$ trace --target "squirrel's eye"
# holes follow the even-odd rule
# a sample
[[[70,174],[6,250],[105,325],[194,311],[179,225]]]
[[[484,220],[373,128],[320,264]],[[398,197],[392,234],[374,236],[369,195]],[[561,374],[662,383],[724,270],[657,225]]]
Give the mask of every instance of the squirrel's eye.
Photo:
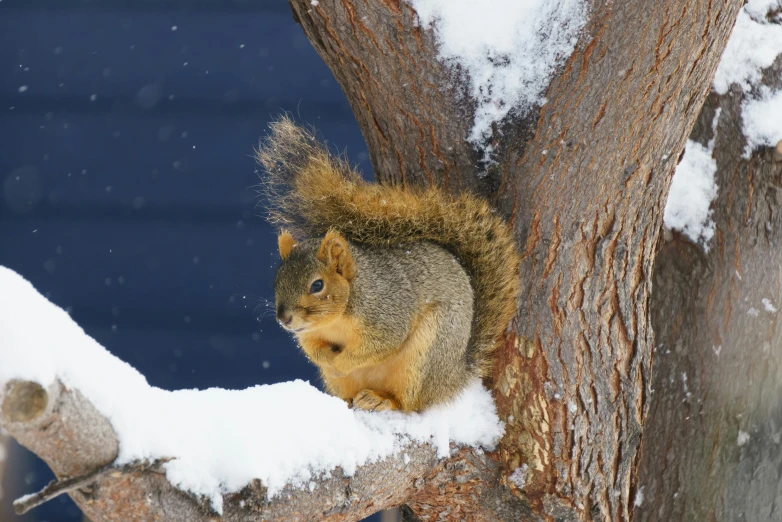
[[[323,289],[324,285],[324,283],[322,279],[318,279],[312,283],[310,289],[310,293],[313,294],[319,292]]]

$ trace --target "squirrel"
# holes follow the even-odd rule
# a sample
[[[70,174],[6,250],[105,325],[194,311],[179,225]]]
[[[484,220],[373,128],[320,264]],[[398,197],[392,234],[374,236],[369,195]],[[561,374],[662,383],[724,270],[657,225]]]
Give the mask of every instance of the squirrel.
[[[285,117],[270,124],[270,134],[255,152],[263,171],[261,190],[267,198],[269,221],[279,229],[278,246],[281,262],[275,280],[276,321],[294,335],[301,349],[319,369],[326,391],[345,400],[351,407],[366,410],[420,411],[451,400],[473,380],[490,375],[492,351],[516,310],[519,256],[508,225],[492,212],[487,202],[473,195],[452,196],[435,187],[422,189],[366,183],[341,157],[333,157],[312,134]]]

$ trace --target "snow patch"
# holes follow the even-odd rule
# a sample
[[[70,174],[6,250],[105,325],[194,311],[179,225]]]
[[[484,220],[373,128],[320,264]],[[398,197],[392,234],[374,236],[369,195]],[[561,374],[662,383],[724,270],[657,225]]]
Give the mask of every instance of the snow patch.
[[[773,91],[767,87],[760,87],[763,69],[769,67],[782,52],[782,17],[778,16],[772,22],[767,19],[773,11],[782,9],[781,0],[749,0],[741,10],[717,70],[713,86],[717,94],[726,94],[731,84],[738,84],[746,94],[742,107],[743,132],[747,140],[744,157],[748,158],[754,149],[764,146],[775,146],[782,138],[782,93]]]
[[[449,454],[449,442],[492,448],[504,432],[491,396],[477,380],[450,404],[433,408],[421,414],[393,412],[368,413],[349,409],[343,400],[322,393],[308,383],[300,380],[231,391],[222,389],[166,391],[149,385],[139,372],[110,353],[75,324],[67,313],[38,293],[31,284],[11,270],[0,266],[0,385],[11,379],[33,380],[46,387],[59,378],[67,388],[78,389],[112,424],[120,440],[119,464],[141,459],[176,458],[164,466],[169,480],[178,487],[210,499],[215,510],[222,510],[222,494],[238,491],[256,477],[268,487],[270,497],[279,493],[286,484],[305,488],[313,478],[339,467],[350,476],[360,465],[377,461],[401,451],[411,442],[432,442],[441,458]]]
[[[745,152],[746,158],[754,150],[762,146],[775,147],[782,139],[782,91],[773,92],[767,87],[761,87],[759,98],[746,100],[743,104],[742,110],[743,132],[747,141]]]
[[[748,0],[743,9],[753,18],[757,20],[765,20],[768,14],[773,10],[782,8],[779,0]]]
[[[586,23],[588,4],[581,0],[407,0],[417,13],[421,26],[433,28],[437,39],[439,60],[450,66],[462,68],[468,75],[470,94],[476,102],[475,120],[467,141],[479,146],[492,135],[492,123],[499,122],[512,112],[522,115],[531,108],[545,104],[544,93],[554,72],[573,52],[579,33]]]
[[[750,435],[747,433],[741,430],[739,430],[737,438],[737,442],[738,446],[742,446],[746,444],[750,439]]]
[[[769,298],[762,298],[762,300],[761,301],[764,307],[764,310],[770,313],[776,313],[778,310]]]
[[[509,480],[514,484],[520,489],[523,489],[526,483],[526,479],[529,468],[528,464],[523,464],[522,466],[515,469],[509,477]]]
[[[777,3],[764,0],[749,3],[740,11],[732,33],[717,69],[713,85],[715,91],[719,94],[726,94],[731,84],[737,83],[745,92],[749,92],[753,85],[757,85],[761,79],[762,69],[769,67],[782,51],[782,26],[766,22],[765,15],[769,7]],[[764,16],[758,16],[762,11]]]
[[[641,486],[643,487],[640,487],[635,496],[634,502],[634,506],[636,507],[640,507],[643,503],[644,499],[644,487],[646,486]]]
[[[717,168],[716,162],[712,156],[712,148],[704,146],[692,140],[688,140],[683,157],[674,174],[664,212],[664,227],[679,230],[694,242],[702,244],[707,251],[707,242],[714,236],[715,228],[711,216],[710,206],[717,194],[717,188],[714,178]]]

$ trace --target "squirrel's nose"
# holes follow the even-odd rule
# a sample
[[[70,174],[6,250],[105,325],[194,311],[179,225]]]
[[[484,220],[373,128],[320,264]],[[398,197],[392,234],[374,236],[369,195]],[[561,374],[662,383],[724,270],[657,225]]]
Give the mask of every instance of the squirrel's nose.
[[[292,314],[288,313],[283,305],[278,305],[277,312],[276,316],[279,323],[285,326],[289,326],[293,319]]]

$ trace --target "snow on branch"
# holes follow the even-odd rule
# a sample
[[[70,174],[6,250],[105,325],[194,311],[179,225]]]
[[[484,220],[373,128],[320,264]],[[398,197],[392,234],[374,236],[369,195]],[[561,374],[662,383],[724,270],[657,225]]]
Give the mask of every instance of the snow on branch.
[[[206,520],[208,515],[222,514],[225,519],[243,520],[241,513],[248,509],[267,512],[266,518],[282,517],[287,520],[350,512],[350,519],[403,503],[415,488],[416,480],[432,471],[440,458],[472,452],[453,450],[451,443],[492,448],[504,431],[489,393],[477,381],[452,403],[420,414],[353,411],[339,399],[324,394],[306,382],[296,381],[232,391],[219,389],[166,391],[149,385],[141,374],[109,353],[75,324],[68,314],[44,298],[28,282],[12,271],[0,266],[0,400],[2,404],[0,423],[20,442],[42,457],[61,479],[74,479],[80,488],[87,483],[78,479],[94,473],[98,491],[116,496],[146,513],[125,520],[142,520],[153,507],[171,520]],[[116,485],[130,478],[136,485],[129,492]],[[113,473],[95,473],[109,464],[115,468]],[[159,462],[152,470],[140,463]],[[82,490],[73,497],[87,501]],[[149,487],[158,493],[148,498]]]

